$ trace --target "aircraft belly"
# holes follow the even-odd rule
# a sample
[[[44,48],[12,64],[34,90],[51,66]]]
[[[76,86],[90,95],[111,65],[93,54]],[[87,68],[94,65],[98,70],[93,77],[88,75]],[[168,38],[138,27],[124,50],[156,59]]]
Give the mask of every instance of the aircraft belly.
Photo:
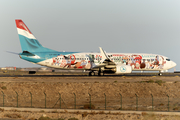
[[[166,69],[132,69],[132,71],[161,71]]]

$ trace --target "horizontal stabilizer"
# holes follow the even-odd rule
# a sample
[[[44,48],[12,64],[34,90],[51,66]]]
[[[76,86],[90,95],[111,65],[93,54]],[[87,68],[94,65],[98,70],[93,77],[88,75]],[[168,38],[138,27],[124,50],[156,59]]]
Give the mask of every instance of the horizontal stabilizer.
[[[22,55],[31,56],[36,56],[28,51],[24,51],[20,54]]]
[[[20,55],[19,54],[19,53],[12,52],[10,51],[5,51],[12,54]]]

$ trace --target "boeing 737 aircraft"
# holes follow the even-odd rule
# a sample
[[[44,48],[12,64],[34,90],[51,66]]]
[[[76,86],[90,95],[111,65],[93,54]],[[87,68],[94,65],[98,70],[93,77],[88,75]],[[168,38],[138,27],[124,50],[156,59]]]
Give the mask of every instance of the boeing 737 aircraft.
[[[81,69],[87,71],[89,71],[89,75],[95,75],[95,71],[98,71],[98,75],[104,75],[104,73],[108,73],[123,74],[131,73],[133,71],[159,71],[159,75],[161,75],[161,72],[172,68],[176,66],[176,63],[164,56],[155,54],[149,54],[127,53],[105,53],[105,52],[100,46],[100,53],[88,53],[82,52],[84,53],[76,52],[61,52],[50,49],[42,46],[34,36],[32,33],[24,23],[22,20],[18,19],[16,20],[15,20],[19,37],[22,50],[22,53],[19,53],[20,58],[33,63],[53,68],[62,69],[70,69],[77,70]]]

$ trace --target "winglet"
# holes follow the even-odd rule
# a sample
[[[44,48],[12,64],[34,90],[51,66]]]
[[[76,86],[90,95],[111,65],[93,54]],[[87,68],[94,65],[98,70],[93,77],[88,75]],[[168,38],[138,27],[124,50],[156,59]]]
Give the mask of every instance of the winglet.
[[[105,60],[105,59],[109,59],[102,48],[100,47],[99,47],[101,55],[102,55],[102,59]]]

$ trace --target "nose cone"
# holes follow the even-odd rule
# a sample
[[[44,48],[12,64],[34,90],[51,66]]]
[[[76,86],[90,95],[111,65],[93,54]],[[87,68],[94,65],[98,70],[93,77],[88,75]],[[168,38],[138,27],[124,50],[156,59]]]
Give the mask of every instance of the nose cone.
[[[171,61],[171,66],[174,67],[177,65],[175,62]]]

